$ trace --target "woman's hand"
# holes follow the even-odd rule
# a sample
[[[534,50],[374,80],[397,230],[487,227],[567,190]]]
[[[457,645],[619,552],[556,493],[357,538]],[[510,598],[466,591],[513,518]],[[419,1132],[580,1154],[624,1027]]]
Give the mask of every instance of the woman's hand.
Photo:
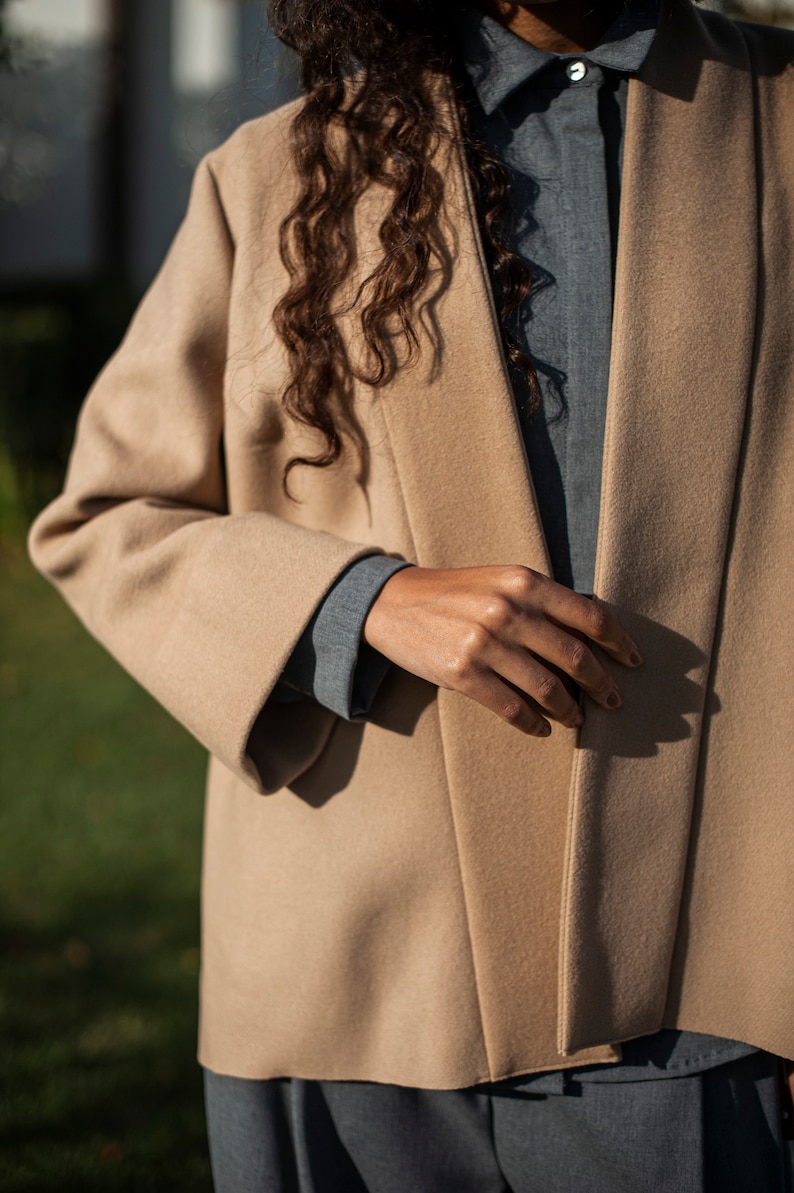
[[[582,723],[582,713],[560,676],[567,675],[604,708],[615,709],[623,702],[614,681],[589,648],[586,638],[598,644],[611,658],[626,666],[637,666],[643,661],[632,639],[602,606],[521,565],[444,569],[404,568],[389,579],[370,609],[363,631],[364,640],[398,665],[436,685],[458,691],[472,698],[526,734],[545,737],[552,731],[543,714],[573,729]]]

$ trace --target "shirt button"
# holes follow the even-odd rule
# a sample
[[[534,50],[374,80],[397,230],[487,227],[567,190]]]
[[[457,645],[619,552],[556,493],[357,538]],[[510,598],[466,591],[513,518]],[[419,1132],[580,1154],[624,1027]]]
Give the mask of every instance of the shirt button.
[[[566,67],[566,74],[571,81],[576,82],[583,80],[587,73],[587,66],[585,62],[581,60],[576,60],[568,63]]]

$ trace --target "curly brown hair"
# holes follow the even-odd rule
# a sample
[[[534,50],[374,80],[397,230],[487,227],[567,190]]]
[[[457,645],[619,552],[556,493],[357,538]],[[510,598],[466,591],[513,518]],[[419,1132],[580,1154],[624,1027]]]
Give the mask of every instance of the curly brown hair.
[[[291,284],[275,309],[275,325],[287,351],[291,377],[282,399],[290,415],[325,436],[326,449],[315,456],[295,456],[286,465],[282,484],[287,494],[289,473],[297,465],[325,467],[340,459],[345,431],[360,442],[349,399],[353,379],[375,387],[385,385],[419,348],[416,322],[434,268],[445,277],[449,264],[440,223],[444,196],[443,180],[433,164],[433,154],[444,137],[462,140],[485,249],[491,267],[507,361],[529,379],[525,413],[537,408],[541,394],[533,367],[511,332],[511,321],[532,286],[529,267],[508,248],[510,179],[506,167],[471,134],[469,116],[471,97],[450,30],[456,6],[436,0],[270,0],[269,19],[276,36],[299,54],[304,98],[292,123],[292,148],[300,186],[298,197],[281,226],[279,247]],[[391,204],[379,228],[382,257],[345,306],[340,297],[355,263],[353,213],[362,194],[375,183],[391,194]],[[359,321],[366,349],[363,364],[350,361],[340,327],[340,318],[353,312]],[[458,122],[451,131],[438,95],[440,79],[451,85]]]

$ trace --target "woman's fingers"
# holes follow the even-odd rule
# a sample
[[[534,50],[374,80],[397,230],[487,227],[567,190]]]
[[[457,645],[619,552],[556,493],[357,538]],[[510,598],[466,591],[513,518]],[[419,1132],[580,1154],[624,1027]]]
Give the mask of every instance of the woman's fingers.
[[[573,702],[563,682],[544,663],[550,664],[572,678],[591,698],[608,710],[618,708],[623,701],[615,682],[591,649],[585,636],[597,641],[617,659],[631,666],[639,655],[632,640],[604,608],[545,577],[524,568],[510,569],[501,578],[501,590],[481,595],[475,616],[488,631],[491,639],[488,656],[495,670],[528,694],[556,719],[572,726],[579,723],[573,710]]]
[[[533,652],[572,678],[581,689],[604,708],[613,709],[620,706],[622,699],[614,679],[598,660],[586,640],[550,621],[543,617],[531,619],[531,648]]]
[[[512,579],[514,589],[520,591],[519,601],[527,615],[540,611],[557,623],[577,630],[595,642],[611,656],[626,666],[638,666],[642,661],[640,651],[630,636],[604,606],[526,568],[518,568]]]
[[[528,735],[544,738],[551,734],[551,725],[505,682],[490,669],[484,669],[471,675],[456,686],[456,690],[475,700],[494,713],[507,723]]]
[[[545,712],[555,720],[570,728],[577,728],[584,722],[581,710],[561,678],[525,649],[505,645],[494,638],[484,655],[493,671],[526,694]],[[542,650],[538,650],[540,654],[551,662],[556,661]]]
[[[604,606],[591,599],[570,593],[577,600],[570,602],[555,592],[545,612],[555,621],[580,631],[623,665],[631,667],[640,666],[643,657],[634,641]],[[554,609],[559,603],[563,617]]]

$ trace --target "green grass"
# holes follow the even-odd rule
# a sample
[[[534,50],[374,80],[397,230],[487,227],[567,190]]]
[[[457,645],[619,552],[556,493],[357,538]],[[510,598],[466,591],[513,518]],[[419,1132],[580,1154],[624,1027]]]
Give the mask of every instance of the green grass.
[[[0,717],[0,1048],[0,1187],[6,1193],[113,1193],[118,1190],[152,1193],[210,1190],[199,1071],[195,1059],[198,952],[198,879],[205,756],[202,750],[91,640],[57,596],[31,569],[16,538],[5,541],[0,560]]]

